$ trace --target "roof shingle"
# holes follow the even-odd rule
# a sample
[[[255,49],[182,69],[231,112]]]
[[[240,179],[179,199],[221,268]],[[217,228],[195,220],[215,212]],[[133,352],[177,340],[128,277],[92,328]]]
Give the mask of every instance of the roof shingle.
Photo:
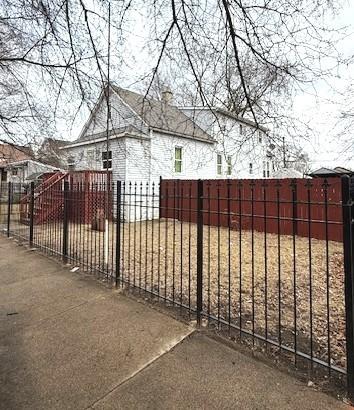
[[[141,117],[148,127],[158,130],[164,131],[176,135],[180,135],[210,142],[214,142],[213,137],[203,130],[178,108],[172,105],[166,104],[165,102],[147,98],[140,94],[112,85],[113,89],[126,104],[132,108],[135,113]]]

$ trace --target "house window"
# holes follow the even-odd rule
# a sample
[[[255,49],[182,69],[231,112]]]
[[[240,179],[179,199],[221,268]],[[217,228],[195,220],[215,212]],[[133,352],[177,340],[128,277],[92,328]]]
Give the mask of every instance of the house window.
[[[175,153],[174,168],[176,173],[181,173],[182,171],[182,148],[180,147],[175,147]]]
[[[258,141],[261,145],[262,143],[262,134],[260,130],[258,133]]]
[[[270,176],[270,163],[267,161],[266,163],[264,160],[263,165],[263,177],[265,178],[269,178]]]
[[[241,123],[239,126],[239,132],[241,136],[243,133],[243,127]]]
[[[18,169],[16,168],[12,168],[12,173],[11,171],[12,175],[13,176],[17,176],[18,174]]]
[[[217,154],[217,175],[221,175],[222,173],[222,156],[221,154]]]
[[[87,160],[87,164],[90,168],[91,167],[94,165],[95,155],[95,150],[87,150],[86,154]]]
[[[232,173],[232,158],[231,156],[227,156],[227,175],[231,175]]]
[[[111,169],[112,167],[112,151],[103,151],[102,154],[102,161],[103,169]]]
[[[249,174],[253,174],[253,163],[249,163]]]

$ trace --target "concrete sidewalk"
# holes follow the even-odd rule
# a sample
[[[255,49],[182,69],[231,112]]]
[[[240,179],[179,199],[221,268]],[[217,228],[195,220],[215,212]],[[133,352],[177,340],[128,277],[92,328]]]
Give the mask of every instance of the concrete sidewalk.
[[[206,409],[348,409],[349,407],[324,394],[308,388],[297,380],[215,341],[145,304],[137,302],[113,290],[107,289],[86,276],[71,272],[36,252],[18,246],[12,241],[0,236],[0,409],[8,409],[183,409],[187,408]]]

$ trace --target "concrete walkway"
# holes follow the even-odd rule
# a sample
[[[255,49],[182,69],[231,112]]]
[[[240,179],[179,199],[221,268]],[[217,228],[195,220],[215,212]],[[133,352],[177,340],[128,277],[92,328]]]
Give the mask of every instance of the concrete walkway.
[[[0,236],[0,409],[8,409],[250,409],[348,409],[349,407],[324,394],[309,388],[295,379],[219,343],[142,303],[137,302],[115,291],[105,288],[89,277],[71,272],[36,252],[17,246],[15,242]]]

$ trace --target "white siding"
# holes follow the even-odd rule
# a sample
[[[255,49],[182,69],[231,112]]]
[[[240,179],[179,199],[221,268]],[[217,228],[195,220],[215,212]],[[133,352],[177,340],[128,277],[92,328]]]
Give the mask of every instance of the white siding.
[[[147,133],[148,131],[142,120],[125,104],[115,92],[111,91],[110,97],[111,109],[111,120],[109,123],[109,129],[117,129],[131,125],[135,127],[143,132]],[[85,131],[81,137],[84,137],[106,132],[107,118],[107,105],[104,98],[99,104],[92,118],[86,126]]]
[[[126,137],[126,179],[129,181],[145,181],[145,182],[150,180],[150,159],[151,141],[143,139],[132,138]]]
[[[74,160],[75,170],[103,170],[102,152],[106,150],[106,142],[101,142],[97,143],[89,143],[82,146],[68,148],[67,150],[68,156]],[[112,173],[113,181],[126,179],[126,138],[115,139],[109,141],[109,148],[112,152]],[[94,157],[92,161],[90,159],[88,152],[94,151]]]
[[[216,178],[216,156],[214,144],[207,143],[185,138],[177,137],[155,132],[154,133],[151,140],[151,179],[155,181],[161,176],[164,178],[194,179],[203,178]],[[182,147],[182,173],[175,172],[174,163],[175,151],[175,147]]]
[[[183,109],[184,112],[191,118],[202,128],[211,134],[218,143],[214,149],[223,155],[222,177],[243,178],[263,178],[264,165],[269,161],[270,176],[272,176],[272,161],[267,156],[268,136],[262,131],[262,142],[259,142],[259,131],[254,128],[235,119],[217,112],[216,114],[208,110]],[[227,174],[227,165],[226,160],[229,155],[232,159],[232,173],[229,177]],[[252,164],[252,173],[250,173],[250,164]],[[242,127],[242,135],[241,133],[240,124]]]
[[[26,182],[26,178],[36,173],[55,172],[56,168],[51,166],[34,161],[28,161],[18,165],[13,165],[9,164],[7,171],[7,181],[15,183]],[[17,169],[17,175],[12,175],[12,170],[13,168]]]

